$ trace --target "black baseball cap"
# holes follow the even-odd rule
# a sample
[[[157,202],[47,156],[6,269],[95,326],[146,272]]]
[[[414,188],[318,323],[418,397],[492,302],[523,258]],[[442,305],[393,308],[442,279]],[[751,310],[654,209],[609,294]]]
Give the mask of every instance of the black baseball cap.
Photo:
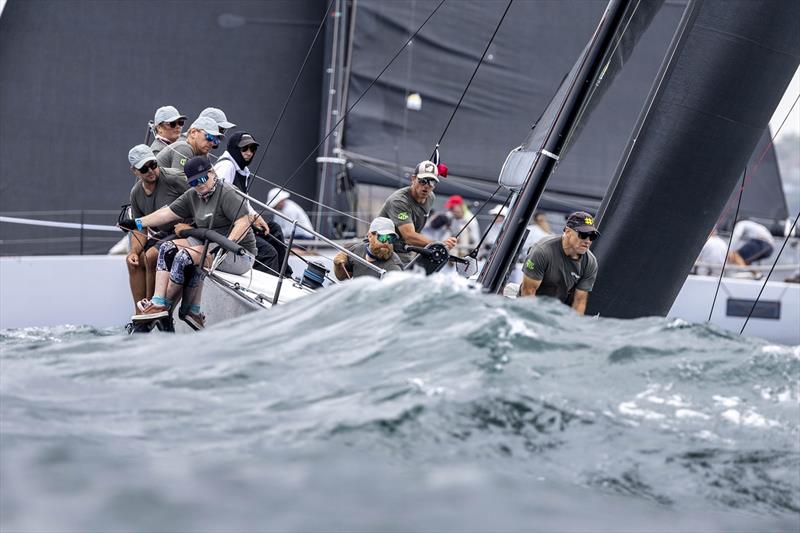
[[[566,226],[577,231],[586,232],[593,232],[599,235],[600,234],[597,230],[594,224],[594,218],[591,214],[581,211],[574,212],[568,216]]]
[[[184,172],[188,181],[192,180],[195,177],[206,173],[212,169],[211,162],[204,156],[195,156],[187,161],[184,166]]]

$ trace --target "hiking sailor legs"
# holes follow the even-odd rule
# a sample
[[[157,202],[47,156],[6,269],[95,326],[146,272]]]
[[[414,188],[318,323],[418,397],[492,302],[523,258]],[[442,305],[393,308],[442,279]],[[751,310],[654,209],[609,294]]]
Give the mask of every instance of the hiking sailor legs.
[[[769,257],[774,250],[774,245],[771,233],[765,226],[749,220],[742,220],[735,225],[731,239],[731,246],[732,250],[729,255],[729,260],[734,264],[741,266],[749,265],[755,262]]]
[[[411,185],[400,189],[389,196],[379,212],[378,216],[390,219],[395,226],[396,231],[400,238],[399,242],[402,247],[409,245],[423,247],[434,241],[420,233],[434,204],[435,197],[433,190],[439,181],[437,165],[430,161],[423,161],[417,165],[411,177]],[[397,252],[404,266],[410,262],[414,254],[410,252]],[[443,241],[447,249],[452,249],[456,243],[456,238],[449,237]]]
[[[562,235],[545,238],[532,247],[523,265],[523,281],[521,287],[521,296],[531,296],[542,295],[554,297],[573,308],[578,314],[584,314],[588,300],[588,294],[592,290],[598,271],[597,260],[589,250],[590,244],[600,235],[594,226],[594,219],[590,214],[583,212],[575,212],[569,216]]]
[[[155,156],[148,146],[142,144],[133,147],[128,154],[131,171],[138,179],[130,193],[130,207],[131,215],[134,219],[144,217],[169,204],[186,191],[188,187],[182,174],[160,169],[157,165]],[[172,233],[174,224],[169,223],[155,228],[159,232],[134,230],[130,234],[130,251],[126,258],[131,291],[134,303],[142,299],[151,297],[154,290],[157,257],[158,251],[157,243],[159,238]]]

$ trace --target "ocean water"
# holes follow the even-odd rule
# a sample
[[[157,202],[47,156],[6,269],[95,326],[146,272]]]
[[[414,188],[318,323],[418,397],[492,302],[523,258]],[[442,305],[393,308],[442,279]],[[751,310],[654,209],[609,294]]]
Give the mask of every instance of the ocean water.
[[[189,335],[126,336],[121,328],[102,330],[78,326],[0,330],[0,531],[797,531],[800,527],[800,348],[775,345],[708,326],[658,318],[620,320],[578,317],[562,304],[544,299],[516,301],[477,293],[457,278],[396,275],[383,280],[359,279],[268,312],[257,313]]]

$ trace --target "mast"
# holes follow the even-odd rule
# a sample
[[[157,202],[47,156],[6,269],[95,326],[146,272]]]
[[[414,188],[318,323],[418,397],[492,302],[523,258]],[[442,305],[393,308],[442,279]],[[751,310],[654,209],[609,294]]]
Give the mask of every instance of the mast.
[[[536,208],[550,176],[554,170],[566,141],[577,123],[595,80],[602,71],[605,57],[622,22],[630,0],[611,0],[584,54],[571,86],[567,88],[554,121],[547,133],[542,147],[538,152],[516,200],[510,207],[509,213],[498,237],[496,246],[478,279],[487,292],[499,293],[524,238],[526,227]]]

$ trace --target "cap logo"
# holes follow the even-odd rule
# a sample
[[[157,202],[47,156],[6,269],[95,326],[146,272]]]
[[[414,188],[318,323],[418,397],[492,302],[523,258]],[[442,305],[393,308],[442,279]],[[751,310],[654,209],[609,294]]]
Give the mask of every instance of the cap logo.
[[[409,218],[409,214],[406,212],[400,212],[402,213],[398,213],[397,218],[399,220],[404,221],[408,219]]]
[[[589,217],[585,217],[584,220],[584,224],[587,225],[593,225],[593,218]]]

